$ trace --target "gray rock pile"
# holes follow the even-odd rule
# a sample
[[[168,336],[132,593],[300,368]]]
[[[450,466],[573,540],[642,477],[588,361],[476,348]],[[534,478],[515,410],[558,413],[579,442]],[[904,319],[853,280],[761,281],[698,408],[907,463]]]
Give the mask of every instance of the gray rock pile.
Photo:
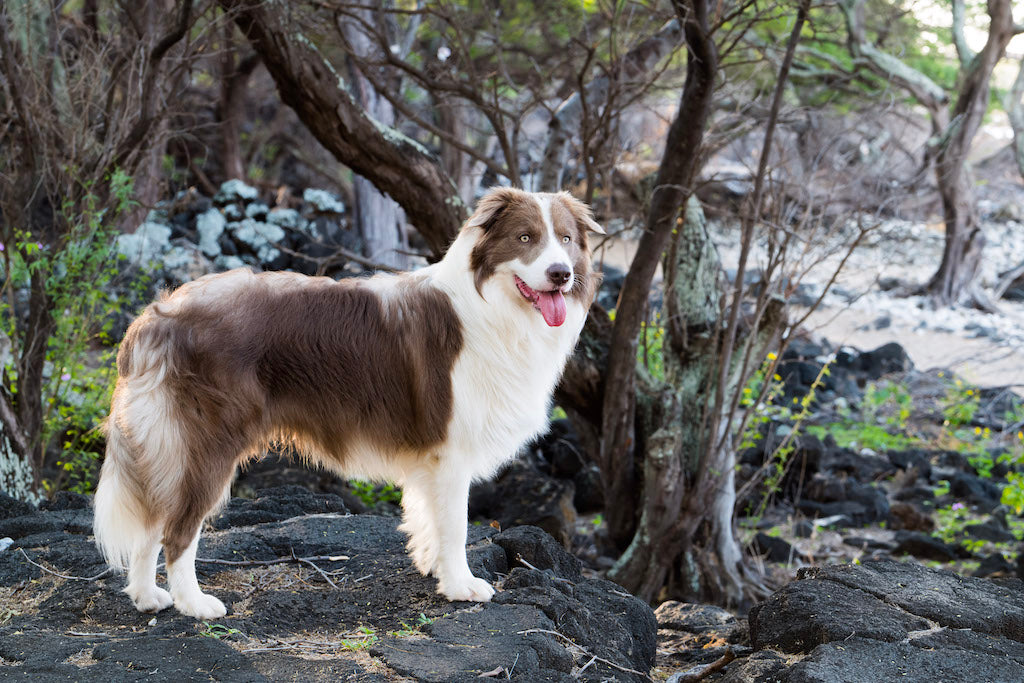
[[[324,258],[334,253],[339,246],[357,252],[361,243],[348,227],[346,206],[327,191],[310,188],[304,191],[301,198],[287,198],[281,206],[271,207],[262,201],[258,190],[237,179],[224,182],[212,199],[190,190],[158,205],[135,231],[119,236],[117,247],[130,266],[152,272],[162,284],[177,285],[205,274],[246,266],[262,270],[288,269],[312,274]]]

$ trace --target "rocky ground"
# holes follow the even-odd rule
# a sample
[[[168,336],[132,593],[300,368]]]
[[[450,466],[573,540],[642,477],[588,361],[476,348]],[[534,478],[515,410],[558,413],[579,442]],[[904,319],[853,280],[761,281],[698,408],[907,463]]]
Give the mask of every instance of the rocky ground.
[[[122,592],[123,577],[108,575],[90,537],[91,513],[86,496],[64,495],[38,512],[8,499],[0,499],[0,538],[6,537],[0,557],[0,680],[56,681],[187,680],[254,681],[270,680],[467,681],[486,676],[531,681],[611,680],[642,681],[655,659],[656,622],[650,608],[606,580],[582,577],[580,563],[542,530],[526,526],[500,532],[488,526],[471,526],[469,557],[473,570],[502,587],[491,604],[449,603],[434,592],[434,581],[420,576],[410,564],[396,518],[348,514],[341,498],[289,486],[263,492],[252,500],[234,499],[200,544],[200,581],[228,604],[229,615],[215,623],[198,622],[169,610],[152,616],[136,613]]]
[[[64,494],[40,510],[0,497],[0,679],[29,681],[220,680],[468,681],[489,678],[534,681],[812,681],[877,680],[942,681],[1020,681],[1024,675],[1024,583],[1016,579],[965,578],[950,572],[888,560],[805,569],[790,583],[741,618],[714,606],[665,602],[655,612],[613,584],[584,576],[580,563],[547,533],[529,525],[500,532],[487,525],[470,528],[470,561],[475,572],[501,587],[491,604],[448,603],[410,565],[394,518],[348,514],[341,498],[294,487],[265,490],[252,500],[234,499],[200,543],[200,581],[229,605],[229,616],[210,624],[167,611],[154,615],[137,614],[120,590],[124,577],[108,575],[89,537],[91,515],[86,497]]]

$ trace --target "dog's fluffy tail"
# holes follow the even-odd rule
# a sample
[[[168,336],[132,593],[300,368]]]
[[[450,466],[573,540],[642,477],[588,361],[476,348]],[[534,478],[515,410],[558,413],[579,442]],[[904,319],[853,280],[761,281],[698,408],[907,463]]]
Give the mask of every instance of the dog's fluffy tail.
[[[150,543],[154,533],[151,511],[147,503],[131,446],[112,415],[108,422],[106,454],[94,500],[94,534],[97,545],[110,567],[121,570],[126,569],[132,557]]]
[[[106,452],[94,501],[94,534],[97,545],[111,567],[126,569],[132,558],[159,540],[168,504],[180,478],[182,467],[179,430],[164,382],[171,362],[166,352],[166,346],[152,330],[144,316],[132,324],[118,357],[119,377],[106,427],[107,439]]]

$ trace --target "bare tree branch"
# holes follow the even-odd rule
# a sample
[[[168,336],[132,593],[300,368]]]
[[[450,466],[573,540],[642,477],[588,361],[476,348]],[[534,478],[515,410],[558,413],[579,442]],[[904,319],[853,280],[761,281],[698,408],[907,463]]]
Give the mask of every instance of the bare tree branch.
[[[1005,107],[1013,133],[1013,147],[1014,155],[1020,175],[1024,178],[1024,58],[1022,56],[1017,75],[1006,96]]]
[[[953,40],[961,66],[961,68],[966,68],[976,55],[967,44],[964,33],[964,29],[966,9],[964,0],[952,0],[952,34]]]
[[[308,39],[291,24],[285,11],[277,4],[251,2],[247,0],[220,0],[221,7],[228,11],[259,54],[277,84],[282,100],[293,108],[312,133],[340,161],[371,181],[400,204],[436,255],[443,254],[467,213],[450,179],[442,172],[433,154],[414,140],[370,118],[354,100],[333,66]]]
[[[931,111],[945,106],[949,99],[945,90],[924,74],[908,66],[899,59],[881,51],[867,39],[864,24],[864,0],[838,0],[838,5],[842,11],[847,25],[850,52],[858,62],[886,80],[894,80]]]
[[[571,136],[579,126],[585,107],[596,108],[606,99],[608,91],[614,80],[622,81],[635,80],[650,71],[679,45],[682,35],[679,19],[673,19],[665,24],[657,33],[630,50],[610,72],[590,81],[583,94],[578,90],[560,104],[552,115],[537,188],[544,191],[558,191],[561,187],[561,176],[564,166],[565,149]]]

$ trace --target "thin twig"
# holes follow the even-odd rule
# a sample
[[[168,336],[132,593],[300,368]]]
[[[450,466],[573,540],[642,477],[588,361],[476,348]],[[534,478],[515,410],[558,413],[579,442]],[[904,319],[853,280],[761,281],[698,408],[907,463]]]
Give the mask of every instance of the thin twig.
[[[525,566],[529,569],[536,571],[543,571],[538,568],[523,558],[521,554],[516,554],[516,560]],[[564,583],[570,584],[574,583],[572,581],[564,578],[555,576],[550,576],[551,580]]]
[[[712,674],[723,668],[729,663],[734,660],[736,655],[730,647],[720,658],[711,663],[694,667],[686,671],[675,674],[669,678],[667,683],[696,683],[703,680]]]
[[[339,561],[350,560],[349,556],[344,555],[322,556],[296,557],[294,556],[277,558],[272,560],[249,560],[243,561],[225,560],[196,557],[196,562],[211,564],[231,566],[266,566],[296,562],[331,561]]]
[[[533,633],[542,633],[552,635],[562,639],[579,650],[582,654],[593,657],[596,661],[621,671],[641,676],[648,680],[653,680],[648,674],[631,668],[620,665],[591,653],[568,637],[556,631],[541,629],[527,629],[516,633],[522,635]]]
[[[316,265],[318,272],[325,272],[328,267],[340,265],[346,260],[352,261],[372,270],[393,273],[400,273],[405,271],[389,265],[377,262],[369,258],[339,246],[332,246],[334,253],[323,257],[313,257],[288,248],[274,241],[273,246],[283,252],[295,258],[301,258]],[[325,244],[322,242],[314,241],[313,244]]]
[[[318,572],[334,589],[339,589],[336,583],[317,565],[310,559],[296,557],[293,551],[293,556],[297,561],[308,565]]]
[[[70,580],[94,581],[104,577],[112,572],[112,569],[108,567],[103,572],[91,577],[81,577],[62,574],[46,567],[32,560],[22,548],[17,548],[30,564],[40,569],[49,574],[62,578]]]

